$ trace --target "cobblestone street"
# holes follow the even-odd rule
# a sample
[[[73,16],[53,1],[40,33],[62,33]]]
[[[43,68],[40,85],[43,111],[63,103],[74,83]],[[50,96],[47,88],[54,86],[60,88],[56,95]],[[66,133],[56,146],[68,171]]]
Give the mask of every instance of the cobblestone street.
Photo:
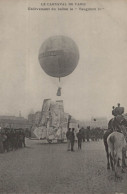
[[[117,193],[127,193],[127,172],[121,175],[123,177],[122,181],[115,181],[113,172],[106,169],[106,156],[103,143],[102,141],[96,142],[83,143],[82,151],[77,151],[77,143],[75,143],[75,152],[67,152],[66,150],[67,146],[66,143],[62,144],[51,144],[43,143],[40,141],[27,139],[26,143],[28,147],[20,149],[16,151],[12,151],[8,153],[0,154],[0,193],[80,193],[91,194],[95,193],[99,194],[104,193],[108,194]]]

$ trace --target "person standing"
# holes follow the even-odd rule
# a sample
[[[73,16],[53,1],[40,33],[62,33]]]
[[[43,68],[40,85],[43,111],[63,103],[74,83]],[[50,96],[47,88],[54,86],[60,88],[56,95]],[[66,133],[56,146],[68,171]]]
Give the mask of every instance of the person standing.
[[[22,143],[24,147],[26,147],[25,140],[25,133],[26,132],[22,131],[22,136],[23,138]]]
[[[87,142],[89,142],[90,130],[90,126],[88,126],[87,129],[86,134],[87,138]]]
[[[74,151],[74,147],[75,137],[74,130],[76,129],[72,128],[71,137],[70,135],[71,147],[71,151]]]
[[[78,144],[78,149],[81,149],[83,137],[81,129],[80,129],[78,133],[77,132]]]
[[[4,143],[7,138],[7,137],[3,131],[1,131],[0,134],[0,153],[4,153],[5,152]]]
[[[0,134],[0,153],[3,153],[4,151],[3,140],[3,136],[1,131]]]
[[[69,128],[66,134],[67,142],[67,151],[70,151],[70,147],[71,141],[70,142],[71,133],[71,129]]]

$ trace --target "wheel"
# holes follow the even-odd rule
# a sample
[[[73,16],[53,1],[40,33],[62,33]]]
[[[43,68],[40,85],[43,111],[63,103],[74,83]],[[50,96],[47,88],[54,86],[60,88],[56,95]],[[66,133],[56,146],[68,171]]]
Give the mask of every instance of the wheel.
[[[64,143],[64,139],[61,139],[61,143]]]
[[[52,140],[47,139],[48,143],[52,143]]]
[[[64,141],[64,139],[57,139],[57,143],[63,143]]]
[[[60,143],[60,141],[61,140],[57,139],[57,143]]]

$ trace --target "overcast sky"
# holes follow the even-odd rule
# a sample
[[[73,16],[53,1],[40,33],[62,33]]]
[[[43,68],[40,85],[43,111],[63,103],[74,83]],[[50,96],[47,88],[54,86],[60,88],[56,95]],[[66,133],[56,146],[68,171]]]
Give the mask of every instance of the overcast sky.
[[[72,74],[62,79],[62,94],[61,99],[63,99],[65,111],[71,114],[77,119],[88,119],[92,117],[100,117],[102,116],[111,117],[112,106],[120,102],[127,112],[127,1],[85,1],[81,0],[80,2],[86,2],[86,7],[104,7],[104,10],[100,11],[55,11],[28,11],[27,7],[41,7],[40,4],[43,1],[33,1],[17,0],[8,1],[0,0],[0,56],[1,60],[0,67],[0,115],[13,115],[17,116],[21,110],[22,116],[26,117],[32,110],[40,112],[44,98],[58,99],[56,95],[58,84],[57,79],[49,77],[41,68],[38,59],[38,53],[41,45],[48,37],[56,35],[64,35],[72,38],[76,43],[79,49],[80,57],[78,65]]]

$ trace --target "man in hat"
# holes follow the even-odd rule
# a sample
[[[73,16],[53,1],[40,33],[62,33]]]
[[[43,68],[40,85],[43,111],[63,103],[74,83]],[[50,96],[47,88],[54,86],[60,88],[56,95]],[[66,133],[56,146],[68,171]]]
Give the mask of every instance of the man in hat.
[[[76,134],[78,139],[78,149],[81,149],[82,144],[83,136],[81,129],[78,130],[80,131]]]
[[[71,151],[74,151],[74,147],[75,137],[74,130],[76,129],[72,128],[71,135],[70,134],[71,147]]]
[[[71,129],[69,127],[68,130],[66,134],[67,142],[67,151],[70,151],[71,138]]]

